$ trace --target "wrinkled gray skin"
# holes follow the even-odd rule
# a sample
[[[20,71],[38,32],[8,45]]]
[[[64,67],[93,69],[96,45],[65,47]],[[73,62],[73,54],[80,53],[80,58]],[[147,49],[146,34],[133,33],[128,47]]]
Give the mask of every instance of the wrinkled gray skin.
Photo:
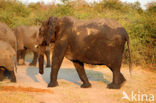
[[[32,63],[30,63],[30,65],[35,66],[36,66],[38,56],[38,52],[36,48],[34,47],[36,43],[37,42],[35,42],[38,36],[39,30],[39,26],[20,26],[13,29],[13,30],[16,36],[17,40],[17,47],[18,51],[17,52],[17,59],[18,63],[22,65],[25,64],[24,62],[26,51],[27,50],[28,50],[32,51],[34,55]],[[48,51],[45,51],[45,53],[47,57],[47,67],[50,67],[50,58],[49,60],[50,51],[46,50]]]
[[[1,47],[0,52],[0,80],[1,82],[4,78],[3,74],[4,75],[5,68],[6,69],[9,71],[10,71],[11,77],[11,82],[16,82],[16,78],[14,72],[14,67],[16,66],[15,63],[14,59],[15,61],[14,56],[16,55],[16,51],[14,50],[10,44],[4,41],[1,41],[0,39],[0,49]]]
[[[122,83],[126,80],[120,71],[121,64],[122,60],[122,55],[124,50],[124,46],[127,41],[128,46],[129,54],[130,57],[129,41],[129,37],[126,31],[120,24],[113,20],[107,19],[101,19],[83,20],[79,20],[72,17],[64,17],[62,18],[50,17],[47,21],[43,22],[39,33],[38,46],[41,47],[46,46],[52,43],[55,43],[55,45],[53,53],[52,62],[51,75],[50,82],[47,87],[54,87],[58,85],[57,78],[58,72],[64,57],[72,61],[77,71],[80,78],[83,83],[81,86],[83,88],[87,88],[92,86],[89,82],[84,69],[84,63],[96,65],[105,65],[110,68],[113,74],[113,78],[112,83],[108,84],[108,88],[114,89],[118,89],[120,88]],[[39,65],[41,75],[43,72],[43,55],[40,55],[39,61],[40,65]],[[130,61],[130,69],[131,67],[131,59],[129,59]]]

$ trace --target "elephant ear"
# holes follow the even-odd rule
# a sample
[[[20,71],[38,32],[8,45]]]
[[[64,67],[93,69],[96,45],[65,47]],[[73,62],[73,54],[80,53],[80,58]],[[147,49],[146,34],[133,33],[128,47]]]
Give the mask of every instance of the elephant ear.
[[[49,16],[49,20],[48,25],[51,26],[55,26],[57,22],[57,17],[55,17],[51,16],[50,18]]]
[[[49,17],[48,24],[48,26],[49,38],[53,39],[50,41],[55,41],[56,39],[56,26],[58,19],[59,18],[55,17],[51,16],[53,17]]]
[[[50,30],[51,28],[51,32],[55,32],[55,30],[57,22],[57,17],[52,17],[54,16],[50,17],[49,16],[49,21],[48,24]]]

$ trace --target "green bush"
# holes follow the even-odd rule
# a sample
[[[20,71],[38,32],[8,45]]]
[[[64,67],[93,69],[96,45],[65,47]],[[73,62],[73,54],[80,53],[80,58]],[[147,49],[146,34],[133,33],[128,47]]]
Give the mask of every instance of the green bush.
[[[156,2],[150,2],[152,3],[148,3],[147,8],[147,12],[151,13],[153,13],[151,14],[156,13]]]

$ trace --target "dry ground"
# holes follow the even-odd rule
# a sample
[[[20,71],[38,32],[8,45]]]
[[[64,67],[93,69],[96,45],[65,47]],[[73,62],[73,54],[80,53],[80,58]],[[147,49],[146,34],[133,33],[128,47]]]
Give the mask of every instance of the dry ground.
[[[138,67],[133,67],[133,77],[130,77],[128,68],[123,66],[121,71],[127,80],[127,81],[123,86],[122,88],[118,90],[114,90],[108,89],[106,88],[107,84],[111,82],[112,78],[112,74],[110,70],[106,67],[103,66],[91,67],[86,66],[86,72],[89,79],[92,85],[92,88],[88,88],[86,89],[80,88],[81,82],[71,62],[67,60],[64,60],[64,61],[59,72],[58,81],[59,82],[59,86],[54,88],[47,88],[47,85],[50,79],[50,68],[46,68],[45,71],[44,75],[40,75],[38,72],[38,67],[29,67],[28,64],[25,66],[18,66],[18,72],[16,73],[17,79],[17,83],[10,83],[7,79],[2,82],[0,82],[0,103],[131,103],[135,101],[131,101],[131,102],[127,100],[121,99],[123,95],[123,91],[127,93],[129,97],[130,96],[132,91],[137,94],[139,93],[140,95],[145,93],[146,95],[152,94],[156,97],[156,73],[153,73],[149,71],[142,70]],[[142,103],[146,103],[145,99]],[[156,99],[155,102],[156,103]]]

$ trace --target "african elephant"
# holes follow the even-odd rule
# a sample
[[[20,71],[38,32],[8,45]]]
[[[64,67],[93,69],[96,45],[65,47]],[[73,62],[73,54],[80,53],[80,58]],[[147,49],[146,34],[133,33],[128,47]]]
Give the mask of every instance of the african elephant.
[[[7,42],[8,43],[12,46],[12,49],[13,47],[16,52],[17,50],[17,43],[16,38],[13,31],[5,24],[1,22],[0,23],[0,40],[3,41]],[[10,73],[8,72],[6,73],[10,75]],[[15,57],[16,59],[16,54]],[[15,64],[16,66],[16,61]]]
[[[84,69],[84,63],[96,65],[105,65],[110,68],[113,74],[113,78],[112,83],[108,84],[107,87],[113,89],[118,89],[120,88],[122,83],[126,80],[120,70],[122,59],[122,55],[124,51],[124,47],[126,42],[127,42],[129,54],[129,62],[130,60],[129,66],[130,72],[131,70],[131,61],[129,43],[129,37],[125,29],[120,24],[113,20],[109,19],[101,19],[83,20],[79,20],[73,17],[64,17],[60,18],[54,17],[49,17],[49,19],[43,22],[41,28],[40,26],[39,34],[38,45],[35,46],[38,47],[43,48],[43,47],[48,45],[54,43],[54,48],[52,60],[50,84],[49,82],[48,87],[54,87],[58,85],[57,78],[58,72],[64,57],[72,61],[77,71],[80,78],[83,83],[81,86],[83,88],[87,88],[92,86],[89,82]],[[40,73],[43,74],[43,55],[40,55],[39,62],[40,66],[39,64]]]
[[[17,44],[16,40],[16,36],[15,36],[13,31],[5,24],[0,22],[0,40],[8,42],[16,51],[16,47],[17,45],[16,42]]]
[[[17,40],[17,50],[18,48],[17,55],[17,60],[19,64],[24,64],[25,54],[26,54],[26,50],[28,50],[32,51],[34,55],[32,63],[29,64],[35,66],[36,66],[38,56],[37,49],[34,47],[35,43],[36,40],[39,32],[39,26],[20,26],[13,29],[13,30],[16,36]],[[47,67],[50,67],[50,58],[49,60],[50,51],[46,50],[48,51],[45,51],[45,53],[47,57]],[[21,63],[19,63],[19,59],[21,59]]]
[[[10,70],[11,78],[11,82],[16,82],[16,78],[14,72],[14,67],[16,67],[15,62],[14,56],[16,55],[16,51],[14,50],[10,44],[4,41],[0,40],[0,49],[1,47],[0,52],[0,81],[4,80],[3,79],[3,74],[6,68],[9,72]]]

